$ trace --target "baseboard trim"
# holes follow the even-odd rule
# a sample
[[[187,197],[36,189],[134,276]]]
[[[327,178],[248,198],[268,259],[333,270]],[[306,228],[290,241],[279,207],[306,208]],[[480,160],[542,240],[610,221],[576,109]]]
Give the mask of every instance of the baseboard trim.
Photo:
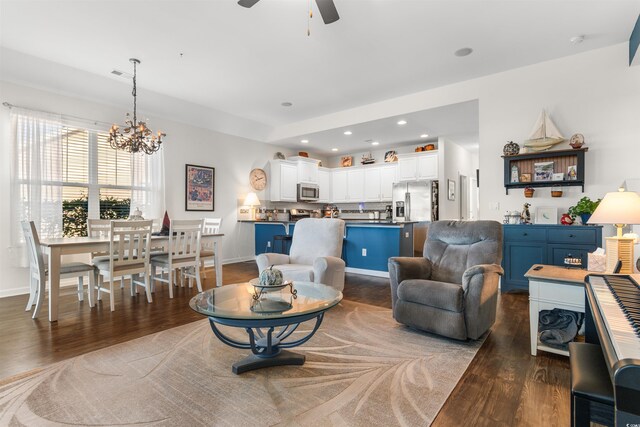
[[[385,271],[372,270],[355,268],[350,267],[346,267],[344,272],[351,273],[365,275],[372,276],[376,277],[389,278],[389,273]]]
[[[231,258],[223,260],[222,261],[222,265],[237,263],[243,262],[252,261],[256,259],[256,256],[252,255],[253,256],[248,256]]]

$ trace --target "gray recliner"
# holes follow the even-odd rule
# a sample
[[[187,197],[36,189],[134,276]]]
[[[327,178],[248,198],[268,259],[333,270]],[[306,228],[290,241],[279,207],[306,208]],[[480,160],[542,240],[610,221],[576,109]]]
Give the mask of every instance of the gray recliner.
[[[393,316],[399,322],[414,328],[460,340],[477,339],[490,329],[496,318],[499,278],[504,273],[501,266],[502,254],[502,225],[494,221],[438,221],[429,225],[427,239],[424,246],[424,257],[391,257],[389,263]]]

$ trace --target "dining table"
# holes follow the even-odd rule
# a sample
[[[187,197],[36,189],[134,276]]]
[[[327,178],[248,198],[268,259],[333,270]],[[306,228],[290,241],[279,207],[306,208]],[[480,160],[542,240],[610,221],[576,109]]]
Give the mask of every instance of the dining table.
[[[49,293],[49,322],[55,322],[58,318],[58,302],[60,286],[60,268],[63,255],[84,254],[89,254],[95,252],[109,252],[110,240],[108,236],[101,236],[99,237],[70,237],[42,239],[40,243],[43,253],[47,255],[48,259]],[[218,233],[214,234],[202,234],[201,242],[213,243],[216,283],[217,288],[222,286],[222,266],[220,260],[222,241],[223,234]],[[151,246],[155,248],[162,248],[164,251],[168,250],[169,235],[152,235],[151,240]]]

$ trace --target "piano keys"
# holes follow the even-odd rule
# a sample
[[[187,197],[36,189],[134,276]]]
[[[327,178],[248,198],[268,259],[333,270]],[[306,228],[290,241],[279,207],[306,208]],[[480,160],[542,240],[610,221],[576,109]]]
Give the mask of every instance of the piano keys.
[[[585,332],[585,341],[601,345],[614,389],[616,426],[628,427],[633,425],[640,426],[640,275],[590,275],[586,277]]]

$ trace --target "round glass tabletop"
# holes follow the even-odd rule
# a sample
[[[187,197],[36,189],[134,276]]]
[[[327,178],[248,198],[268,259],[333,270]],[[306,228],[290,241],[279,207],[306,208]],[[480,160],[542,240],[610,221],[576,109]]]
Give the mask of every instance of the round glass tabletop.
[[[276,291],[265,293],[257,300],[253,299],[255,287],[249,283],[227,285],[211,289],[201,293],[192,298],[189,306],[198,313],[216,318],[252,320],[276,319],[306,315],[324,311],[338,304],[342,299],[342,293],[326,285],[308,282],[296,281],[293,286],[297,293],[295,299],[288,287]]]

